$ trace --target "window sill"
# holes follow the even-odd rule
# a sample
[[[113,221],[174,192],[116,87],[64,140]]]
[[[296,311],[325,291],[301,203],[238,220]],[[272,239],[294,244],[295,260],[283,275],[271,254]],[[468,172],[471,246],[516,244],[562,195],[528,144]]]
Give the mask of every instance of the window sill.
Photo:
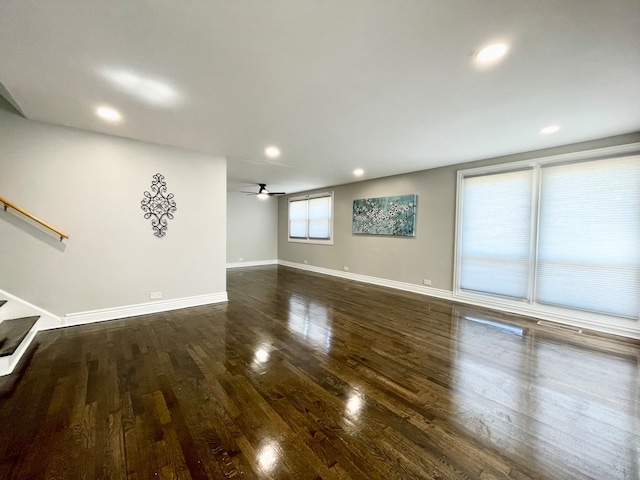
[[[333,245],[333,239],[324,240],[320,239],[312,239],[292,238],[288,238],[288,242],[297,243],[316,244],[329,245]]]

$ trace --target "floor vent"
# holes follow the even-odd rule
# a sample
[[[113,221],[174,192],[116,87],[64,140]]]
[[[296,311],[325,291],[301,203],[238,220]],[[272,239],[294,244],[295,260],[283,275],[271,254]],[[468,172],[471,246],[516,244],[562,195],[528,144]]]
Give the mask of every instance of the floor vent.
[[[552,322],[542,321],[538,321],[537,324],[541,326],[556,329],[574,333],[580,334],[582,333],[582,329],[573,326],[560,324]]]

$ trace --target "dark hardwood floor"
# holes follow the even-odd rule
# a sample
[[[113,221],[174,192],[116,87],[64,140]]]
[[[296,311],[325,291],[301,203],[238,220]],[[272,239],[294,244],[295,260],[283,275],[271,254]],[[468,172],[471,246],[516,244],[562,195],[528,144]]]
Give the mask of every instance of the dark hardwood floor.
[[[0,379],[0,479],[335,479],[638,479],[640,471],[640,379],[638,342],[586,333],[578,334],[536,325],[531,320],[426,297],[275,266],[231,270],[228,274],[229,303],[40,333],[18,372]]]

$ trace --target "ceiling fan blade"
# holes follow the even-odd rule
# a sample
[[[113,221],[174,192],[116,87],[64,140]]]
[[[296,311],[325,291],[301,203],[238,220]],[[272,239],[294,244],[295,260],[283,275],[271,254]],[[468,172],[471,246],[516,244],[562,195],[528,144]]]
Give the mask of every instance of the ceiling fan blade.
[[[275,196],[286,195],[286,193],[284,192],[271,192],[267,189],[267,185],[263,183],[258,183],[256,184],[259,188],[258,192],[240,191],[240,193],[249,194],[249,195],[270,196]]]

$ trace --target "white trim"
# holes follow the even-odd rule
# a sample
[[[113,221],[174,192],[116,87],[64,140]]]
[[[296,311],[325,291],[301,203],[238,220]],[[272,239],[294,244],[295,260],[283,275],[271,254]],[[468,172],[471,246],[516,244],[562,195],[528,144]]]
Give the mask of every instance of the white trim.
[[[452,300],[453,298],[452,292],[425,286],[376,277],[320,267],[311,265],[292,262],[282,260],[278,260],[278,264],[290,267],[338,277],[365,283],[402,290],[445,299]]]
[[[28,314],[41,316],[11,356],[0,357],[0,376],[11,374],[19,362],[38,332],[48,330],[130,317],[179,309],[228,301],[227,292],[223,292],[141,304],[69,314],[62,318],[0,289],[0,298],[15,302],[31,310]],[[276,264],[275,260],[269,264]]]
[[[32,342],[38,332],[32,328],[13,354],[5,357],[0,357],[0,376],[8,375],[11,374]]]
[[[464,177],[461,170],[457,170],[456,189],[456,200],[454,224],[454,254],[453,277],[454,292],[458,291],[458,286],[460,282],[461,270],[461,264],[460,260],[461,252],[461,224],[461,213],[463,210],[463,200],[462,189],[461,187]]]
[[[316,193],[308,194],[292,197],[291,196],[288,200],[289,202],[294,201],[298,201],[308,199],[318,198],[330,196],[333,197],[334,192],[332,191],[330,192],[320,192]]]
[[[470,293],[453,294],[453,301],[489,308],[509,313],[519,314],[535,318],[592,330],[600,332],[629,338],[640,339],[640,322],[634,320],[609,316],[593,313],[538,304],[530,304],[523,302],[511,301],[507,299],[482,295],[474,295]],[[610,323],[613,317],[619,324]]]
[[[527,301],[531,304],[536,297],[537,279],[538,269],[536,268],[538,263],[538,247],[540,219],[540,207],[541,181],[542,183],[541,167],[539,166],[533,168],[533,180],[531,196],[531,216],[530,231],[529,270],[528,280]]]
[[[179,309],[228,301],[227,291],[216,293],[147,303],[82,312],[67,314],[63,320],[63,326],[79,325],[117,319],[162,312]]]
[[[605,333],[640,339],[640,322],[636,319],[628,319],[535,303],[535,269],[530,269],[529,300],[520,302],[488,295],[476,294],[460,289],[461,253],[461,241],[460,224],[464,207],[464,198],[462,185],[465,178],[483,175],[505,173],[524,168],[534,168],[534,190],[533,194],[537,195],[531,232],[533,242],[529,252],[536,255],[530,257],[530,263],[537,261],[537,249],[539,218],[540,171],[541,167],[591,160],[596,160],[625,155],[632,155],[640,153],[640,142],[629,144],[570,153],[546,157],[539,157],[512,163],[503,163],[457,171],[454,252],[454,267],[453,300],[461,302],[534,317],[589,329]]]
[[[615,335],[636,339],[640,339],[640,323],[632,320],[618,319],[623,325],[612,325],[608,316],[536,304],[535,308],[525,303],[511,302],[505,299],[470,295],[471,294],[457,295],[450,291],[370,276],[282,260],[278,260],[279,265],[300,269],[347,279],[411,292],[447,300],[458,303],[466,304],[488,308],[504,312],[528,316],[535,320],[541,319]]]
[[[493,165],[460,170],[459,169],[457,174],[465,177],[482,175],[499,172],[506,172],[525,167],[545,166],[545,165],[558,163],[558,164],[591,159],[598,159],[630,153],[640,153],[640,142],[628,144],[569,153],[551,156],[543,156],[521,161],[506,163],[501,163]]]
[[[329,245],[333,245],[333,239],[324,240],[318,239],[305,239],[301,238],[289,237],[287,242],[296,243],[310,244]]]
[[[39,316],[39,318],[35,323],[22,341],[12,355],[0,357],[0,376],[11,374],[32,342],[36,335],[42,325],[48,324],[52,325],[56,328],[62,325],[62,320],[59,316],[55,315],[12,294],[0,289],[0,299],[5,300],[8,302],[3,308],[8,309],[11,313],[9,318],[18,318],[30,316]]]
[[[12,315],[7,319],[37,316],[38,318],[25,337],[17,347],[13,354],[0,357],[0,376],[8,375],[13,372],[35,337],[38,331],[42,330],[44,325],[50,325],[49,328],[57,328],[61,326],[62,322],[61,318],[50,314],[45,314],[43,309],[32,305],[6,292],[2,291],[2,296],[9,302],[1,310],[9,306]]]
[[[14,301],[24,306],[38,314],[50,317],[62,323],[62,318],[46,310],[32,304],[16,296],[5,291],[0,289],[0,299],[6,299],[4,300]]]
[[[236,262],[230,262],[226,264],[226,269],[234,268],[251,267],[256,266],[275,265],[279,262],[276,258],[271,260],[248,261]]]
[[[329,245],[333,245],[334,231],[334,221],[335,191],[318,193],[317,193],[288,198],[287,209],[287,238],[288,242],[299,243]],[[317,198],[324,198],[326,197],[330,198],[330,207],[329,238],[325,239],[309,237],[309,206],[308,201]],[[291,237],[290,207],[292,202],[297,202],[299,201],[307,201],[306,227],[305,228],[307,237]]]

